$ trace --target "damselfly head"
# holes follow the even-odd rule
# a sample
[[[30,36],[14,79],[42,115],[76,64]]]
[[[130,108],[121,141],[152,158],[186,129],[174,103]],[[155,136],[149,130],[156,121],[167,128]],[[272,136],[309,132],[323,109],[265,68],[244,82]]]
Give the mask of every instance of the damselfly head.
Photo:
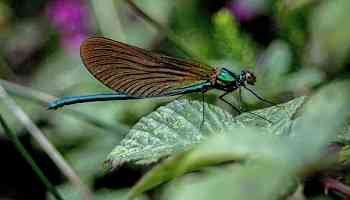
[[[249,84],[251,85],[255,85],[256,79],[256,77],[253,72],[252,72],[248,70],[244,70],[241,72],[244,77],[245,77],[245,81]]]

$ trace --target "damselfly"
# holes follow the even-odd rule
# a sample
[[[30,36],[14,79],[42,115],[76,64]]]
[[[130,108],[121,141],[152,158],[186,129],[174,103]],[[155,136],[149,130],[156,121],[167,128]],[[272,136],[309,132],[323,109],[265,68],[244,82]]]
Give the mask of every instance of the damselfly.
[[[207,65],[187,60],[175,58],[152,52],[120,42],[102,37],[90,37],[82,43],[80,51],[83,62],[88,71],[98,80],[116,92],[110,93],[79,96],[67,96],[49,103],[49,109],[55,109],[67,105],[79,103],[99,101],[140,99],[158,97],[172,96],[196,92],[204,93],[212,89],[216,89],[225,91],[219,98],[233,107],[237,112],[241,113],[241,110],[237,108],[231,103],[224,99],[224,96],[238,89],[245,88],[260,100],[273,105],[273,103],[262,98],[247,86],[256,84],[256,78],[252,71],[246,70],[236,73],[227,68],[212,68]]]

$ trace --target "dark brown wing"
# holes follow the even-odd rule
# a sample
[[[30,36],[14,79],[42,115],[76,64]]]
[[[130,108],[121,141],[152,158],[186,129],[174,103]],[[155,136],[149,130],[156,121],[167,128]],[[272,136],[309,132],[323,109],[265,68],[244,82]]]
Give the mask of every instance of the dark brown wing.
[[[209,66],[158,54],[136,47],[102,37],[91,37],[84,41],[81,46],[81,56],[85,66],[91,74],[105,85],[114,90],[119,92],[123,92],[131,96],[141,96],[145,97],[154,96],[160,96],[172,90],[191,85],[200,83],[209,80],[212,70]]]

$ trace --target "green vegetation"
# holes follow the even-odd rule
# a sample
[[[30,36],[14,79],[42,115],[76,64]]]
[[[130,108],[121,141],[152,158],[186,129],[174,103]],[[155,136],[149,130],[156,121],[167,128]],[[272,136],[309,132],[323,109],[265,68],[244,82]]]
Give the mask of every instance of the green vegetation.
[[[34,176],[39,175],[44,182],[55,195],[47,198],[80,199],[197,199],[288,200],[321,199],[334,200],[350,198],[350,178],[349,174],[350,152],[350,78],[350,0],[232,0],[222,1],[178,0],[96,1],[44,0],[21,4],[6,0],[0,3],[0,85],[8,92],[9,96],[0,88],[0,112],[8,126],[3,132],[11,130],[16,133],[10,137],[18,147],[22,145],[34,151],[27,154],[20,149],[26,160],[36,161]],[[265,104],[245,90],[241,90],[244,104],[240,104],[237,91],[227,96],[227,100],[239,106],[247,107],[249,111],[239,115],[228,105],[219,100],[220,91],[211,91],[205,94],[204,105],[201,94],[188,94],[179,98],[171,97],[124,101],[115,101],[79,104],[64,107],[55,111],[47,110],[47,103],[56,97],[111,92],[91,76],[84,67],[79,55],[79,45],[84,38],[92,35],[100,35],[174,57],[191,59],[217,67],[226,67],[236,72],[247,68],[258,77],[254,90],[267,99],[277,103],[273,106]],[[7,155],[4,169],[0,167],[0,175],[9,188],[21,191],[19,179],[11,186],[8,180],[16,180],[17,173],[25,170],[25,164],[10,161],[23,157],[0,148]],[[39,134],[44,134],[63,157],[62,162],[36,138],[28,128],[33,124],[16,111],[16,105],[39,129]],[[10,144],[6,134],[0,133],[0,140]],[[43,160],[48,160],[55,167],[41,166]],[[8,193],[0,193],[0,197],[13,197]],[[33,184],[23,182],[25,188]],[[267,119],[257,117],[254,113]],[[69,163],[68,168],[62,167]]]

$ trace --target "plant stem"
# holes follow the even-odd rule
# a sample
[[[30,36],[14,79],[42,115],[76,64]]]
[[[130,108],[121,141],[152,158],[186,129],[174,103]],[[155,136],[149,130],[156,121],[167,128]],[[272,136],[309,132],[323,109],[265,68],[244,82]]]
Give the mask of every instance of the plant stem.
[[[17,137],[11,130],[6,123],[2,116],[0,114],[0,123],[3,128],[6,135],[8,136],[15,146],[15,147],[30,165],[34,172],[39,178],[41,181],[52,194],[57,200],[64,200],[56,189],[50,182],[35,162],[34,160],[29,153],[21,143]]]
[[[189,48],[185,45],[179,37],[177,37],[175,33],[169,29],[168,29],[159,23],[147,14],[140,8],[131,0],[125,0],[132,10],[141,18],[156,28],[160,33],[164,35],[180,50],[187,56],[198,61],[200,61],[204,59],[202,58]]]
[[[342,193],[344,195],[348,198],[346,199],[350,198],[350,187],[333,178],[329,177],[323,177],[322,179],[321,177],[321,182],[324,186],[327,194],[328,190],[331,190]]]
[[[78,176],[75,172],[63,158],[61,154],[57,150],[48,140],[44,135],[41,130],[37,127],[27,115],[6,92],[2,85],[0,85],[0,98],[10,111],[9,113],[13,113],[16,117],[24,126],[36,141],[46,153],[53,161],[56,165],[67,178],[76,188],[83,196],[85,200],[93,200],[93,196],[90,190],[86,187]]]
[[[28,87],[26,87],[4,80],[0,80],[0,84],[1,84],[5,87],[8,92],[15,95],[29,100],[44,106],[47,106],[47,103],[57,98],[53,96],[40,91],[34,90]],[[66,109],[62,109],[63,113],[65,113],[74,116],[79,119],[83,120],[97,127],[107,130],[107,131],[119,136],[120,136],[121,139],[127,131],[128,129],[125,125],[119,124],[113,125],[100,120],[90,115],[73,109],[67,108]]]

